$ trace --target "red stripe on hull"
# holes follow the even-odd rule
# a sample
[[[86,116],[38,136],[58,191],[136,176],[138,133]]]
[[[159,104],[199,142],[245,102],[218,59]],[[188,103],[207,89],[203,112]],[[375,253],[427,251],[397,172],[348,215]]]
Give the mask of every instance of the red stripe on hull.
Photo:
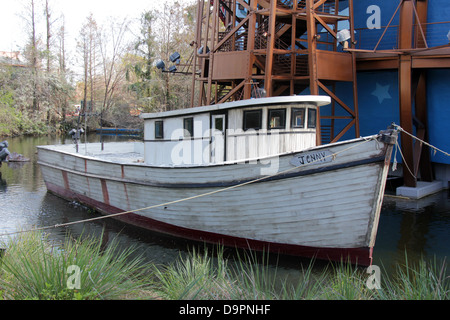
[[[180,227],[158,221],[132,213],[114,217],[114,218],[125,223],[150,230],[190,240],[223,245],[229,247],[233,247],[291,255],[330,261],[347,262],[361,266],[368,266],[372,264],[372,256],[373,248],[323,248],[268,242],[230,236]],[[50,183],[46,183],[47,189],[51,192],[66,199],[78,201],[88,206],[96,209],[105,215],[121,213],[127,211],[73,192],[69,190]]]

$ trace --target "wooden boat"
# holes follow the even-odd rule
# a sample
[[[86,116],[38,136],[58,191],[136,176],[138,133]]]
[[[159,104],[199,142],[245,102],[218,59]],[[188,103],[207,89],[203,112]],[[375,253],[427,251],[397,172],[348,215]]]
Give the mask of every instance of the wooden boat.
[[[255,99],[202,107],[142,115],[145,122],[143,142],[105,143],[103,151],[99,144],[80,144],[78,154],[74,145],[39,146],[38,151],[39,162],[48,191],[67,199],[79,201],[106,215],[116,214],[115,219],[154,231],[192,240],[322,259],[350,261],[359,265],[369,265],[371,261],[392,149],[396,139],[396,131],[388,130],[376,135],[316,147],[317,108],[330,103],[330,98],[314,95]]]

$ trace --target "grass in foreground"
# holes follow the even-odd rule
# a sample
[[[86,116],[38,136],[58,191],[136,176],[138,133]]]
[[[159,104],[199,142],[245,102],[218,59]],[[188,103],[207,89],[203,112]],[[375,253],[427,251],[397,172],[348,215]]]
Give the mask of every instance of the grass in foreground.
[[[309,266],[301,270],[300,275],[294,282],[277,274],[277,268],[269,267],[268,258],[264,254],[262,260],[251,253],[233,260],[224,258],[222,248],[212,255],[206,251],[193,251],[188,257],[179,259],[171,265],[160,267],[146,263],[139,257],[135,258],[133,248],[118,250],[117,243],[113,241],[105,250],[101,246],[101,241],[88,238],[81,240],[67,240],[62,249],[55,249],[42,233],[27,233],[20,236],[10,243],[0,262],[0,299],[22,300],[26,299],[59,300],[81,299],[86,300],[132,299],[205,300],[358,300],[448,300],[450,296],[450,278],[447,272],[445,260],[442,264],[435,261],[426,262],[422,259],[417,265],[407,263],[398,266],[394,275],[381,274],[381,289],[371,289],[367,286],[368,276],[366,269],[356,268],[348,264],[331,265],[324,270],[317,271],[312,262]]]
[[[58,249],[50,244],[42,233],[24,233],[10,243],[0,262],[0,299],[27,300],[31,299],[46,300],[76,300],[119,299],[124,297],[133,298],[142,294],[141,290],[145,287],[144,270],[139,258],[130,258],[133,251],[129,249],[117,252],[117,243],[114,242],[105,249],[101,249],[101,241],[88,238],[81,240],[68,239],[62,249]]]
[[[224,258],[220,250],[215,260],[207,254],[193,253],[185,259],[181,259],[172,265],[164,267],[160,270],[156,269],[155,273],[157,278],[155,289],[163,299],[214,300],[361,300],[448,300],[450,296],[450,277],[447,272],[445,260],[442,265],[435,261],[427,263],[423,259],[416,265],[399,265],[395,275],[380,274],[380,289],[372,289],[368,286],[369,276],[366,268],[360,268],[344,263],[337,264],[320,271],[315,270],[313,262],[305,269],[301,270],[299,279],[295,282],[280,278],[275,271],[269,269],[264,257],[262,262],[257,262],[255,257],[251,254],[232,263]]]

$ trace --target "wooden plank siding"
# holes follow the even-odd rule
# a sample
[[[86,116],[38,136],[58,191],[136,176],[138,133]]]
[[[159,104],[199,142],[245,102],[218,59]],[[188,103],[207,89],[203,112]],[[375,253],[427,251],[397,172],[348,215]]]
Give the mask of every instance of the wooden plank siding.
[[[257,240],[307,246],[332,247],[367,247],[373,241],[372,237],[377,208],[376,204],[382,196],[379,192],[379,181],[386,171],[383,159],[386,147],[375,139],[356,139],[346,143],[339,143],[326,149],[338,155],[333,161],[296,168],[289,163],[295,153],[279,158],[279,171],[294,169],[285,178],[253,184],[188,201],[140,212],[139,215],[179,227]],[[174,168],[150,166],[143,164],[119,164],[68,153],[57,153],[50,147],[39,147],[39,160],[46,183],[66,188],[62,173],[67,176],[70,192],[104,203],[107,196],[109,205],[124,211],[144,208],[221,189],[220,185],[229,186],[243,181],[260,178],[263,165],[259,163],[202,166],[190,168]],[[370,161],[374,163],[363,165],[361,161]],[[356,165],[345,167],[349,161]],[[86,173],[84,161],[87,160]]]

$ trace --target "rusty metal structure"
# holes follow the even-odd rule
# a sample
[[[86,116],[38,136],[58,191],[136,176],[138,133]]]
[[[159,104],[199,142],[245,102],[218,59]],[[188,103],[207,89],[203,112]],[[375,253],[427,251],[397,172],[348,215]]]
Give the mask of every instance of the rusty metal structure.
[[[219,0],[207,2],[198,0],[198,23],[196,39],[197,57],[195,69],[201,70],[195,79],[200,83],[199,105],[221,103],[232,100],[248,99],[260,95],[263,89],[263,95],[270,97],[274,96],[291,95],[309,88],[310,94],[319,94],[319,88],[332,97],[334,102],[348,112],[348,116],[340,116],[340,120],[345,119],[349,122],[341,132],[335,133],[332,125],[318,131],[317,143],[337,141],[350,128],[355,128],[355,135],[359,137],[356,79],[355,53],[347,52],[338,52],[337,27],[339,21],[348,21],[350,28],[350,34],[353,34],[351,15],[345,16],[339,15],[339,0],[309,0],[298,1],[286,0]],[[333,92],[334,84],[338,81],[347,81],[353,83],[355,96],[353,109],[345,103]],[[348,40],[351,49],[354,45],[354,37]],[[337,116],[326,116],[332,123]],[[327,139],[320,135],[327,132]],[[323,29],[319,34],[318,30],[319,26]],[[352,0],[349,3],[351,13]]]
[[[357,72],[372,70],[398,70],[400,126],[426,140],[427,132],[426,68],[450,68],[450,56],[449,45],[429,48],[426,37],[428,0],[398,0],[398,6],[373,49],[359,46],[354,27],[354,0],[198,0],[197,27],[194,45],[192,100],[192,106],[215,104],[265,95],[269,97],[304,93],[329,95],[332,99],[331,111],[326,114],[318,114],[318,125],[317,144],[339,141],[347,132],[353,132],[355,137],[360,136],[358,101]],[[423,152],[424,146],[414,142],[409,136],[401,134],[402,150],[406,164],[414,173],[404,170],[404,181],[406,186],[415,187],[417,180],[416,176],[419,171],[423,180],[429,181],[433,180],[429,152]],[[400,22],[397,26],[397,44],[391,49],[378,49],[386,33],[391,28],[394,17]],[[336,84],[347,82],[352,88],[353,103],[345,103],[336,91]],[[341,27],[345,25],[346,37],[342,38]],[[339,128],[335,125],[338,120],[341,124]]]

